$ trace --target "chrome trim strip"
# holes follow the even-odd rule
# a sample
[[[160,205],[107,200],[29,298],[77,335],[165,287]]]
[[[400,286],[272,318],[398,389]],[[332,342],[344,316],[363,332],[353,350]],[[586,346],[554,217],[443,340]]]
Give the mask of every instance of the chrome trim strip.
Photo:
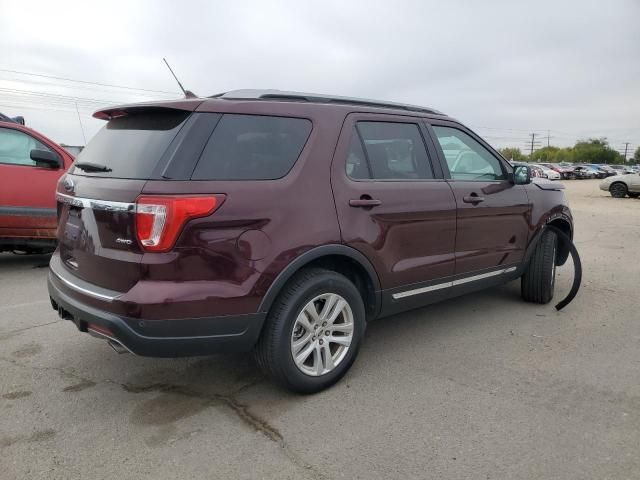
[[[513,266],[507,268],[475,275],[451,281],[420,288],[401,292],[393,294],[392,297],[395,300],[442,289],[464,284],[475,281],[495,276],[513,272],[517,270],[517,266]]]
[[[452,282],[454,286],[464,284],[475,281],[499,275],[505,273],[505,269],[501,269],[503,270],[498,270],[476,275],[471,276],[456,280]]]
[[[403,298],[415,295],[429,292],[451,287],[453,286],[453,282],[446,282],[444,283],[438,284],[407,291],[397,293],[392,295],[392,297],[394,300]]]
[[[56,195],[56,200],[69,205],[78,207],[94,209],[95,210],[117,211],[134,212],[135,210],[135,204],[133,203],[121,202],[75,197],[57,192]]]
[[[71,288],[82,293],[99,299],[108,301],[110,302],[118,298],[121,295],[111,296],[92,291],[85,288],[81,287],[74,283],[64,278],[63,278],[51,269],[49,270],[61,281],[66,285]]]

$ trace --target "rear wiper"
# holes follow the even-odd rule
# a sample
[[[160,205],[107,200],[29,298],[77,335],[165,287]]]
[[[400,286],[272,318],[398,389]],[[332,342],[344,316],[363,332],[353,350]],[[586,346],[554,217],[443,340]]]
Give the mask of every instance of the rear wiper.
[[[83,170],[87,172],[108,172],[112,171],[112,169],[104,165],[88,162],[75,162],[74,166]]]

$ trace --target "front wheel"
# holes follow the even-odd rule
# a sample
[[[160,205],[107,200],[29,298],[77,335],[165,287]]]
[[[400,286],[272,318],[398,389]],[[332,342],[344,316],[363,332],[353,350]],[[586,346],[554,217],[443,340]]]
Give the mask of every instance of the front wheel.
[[[354,284],[341,274],[320,268],[302,270],[289,282],[272,307],[266,321],[263,332],[255,349],[255,357],[260,368],[278,383],[286,388],[299,393],[312,393],[320,391],[336,383],[349,369],[355,360],[366,325],[363,299]]]
[[[611,185],[609,189],[611,196],[615,198],[623,198],[627,195],[628,191],[627,186],[623,183],[619,182],[616,182]]]
[[[552,299],[554,294],[556,265],[557,236],[554,232],[547,230],[537,244],[528,266],[523,275],[521,281],[521,294],[524,300],[530,302],[544,304],[549,303]]]

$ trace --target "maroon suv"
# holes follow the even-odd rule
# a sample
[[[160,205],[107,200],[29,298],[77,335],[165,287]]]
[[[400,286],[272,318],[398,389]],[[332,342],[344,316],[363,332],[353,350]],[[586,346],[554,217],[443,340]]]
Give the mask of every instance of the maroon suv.
[[[572,236],[572,217],[559,184],[532,183],[527,165],[514,168],[482,139],[459,122],[435,110],[401,104],[288,92],[234,91],[213,97],[110,108],[93,115],[108,121],[57,185],[59,247],[51,259],[48,283],[53,308],[83,331],[107,339],[114,348],[148,356],[168,357],[254,350],[259,365],[282,385],[300,392],[315,392],[336,382],[354,362],[368,321],[523,277],[522,296],[528,301],[547,303],[553,296],[555,268],[567,260],[569,245],[546,226],[551,224]]]

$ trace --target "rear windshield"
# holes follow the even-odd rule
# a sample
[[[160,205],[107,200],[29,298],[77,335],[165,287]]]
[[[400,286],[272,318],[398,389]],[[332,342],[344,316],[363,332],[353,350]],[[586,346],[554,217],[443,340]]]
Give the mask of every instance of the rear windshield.
[[[76,163],[86,162],[107,167],[110,171],[87,171],[74,166],[72,174],[92,176],[134,179],[148,179],[165,151],[184,123],[190,112],[167,110],[132,114],[110,120],[94,137],[76,159]]]
[[[206,146],[192,176],[192,180],[272,180],[285,176],[293,166],[300,154],[310,133],[312,125],[309,120],[296,118],[250,115],[225,114],[217,125]]]

